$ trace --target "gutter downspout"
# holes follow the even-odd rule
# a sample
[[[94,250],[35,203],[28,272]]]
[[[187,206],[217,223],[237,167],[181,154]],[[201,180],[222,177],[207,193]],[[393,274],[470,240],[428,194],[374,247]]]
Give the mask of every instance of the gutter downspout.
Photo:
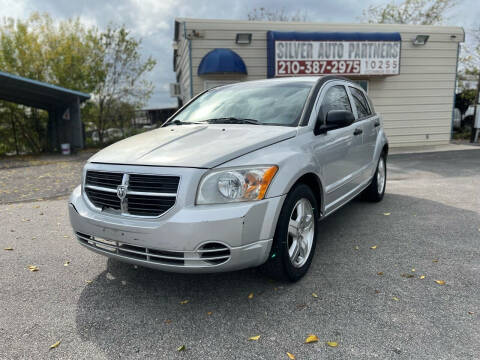
[[[188,41],[189,62],[190,91],[190,95],[189,100],[193,98],[193,80],[192,61],[192,50],[191,39],[187,37],[186,24],[187,23],[183,22],[184,34],[185,39]]]

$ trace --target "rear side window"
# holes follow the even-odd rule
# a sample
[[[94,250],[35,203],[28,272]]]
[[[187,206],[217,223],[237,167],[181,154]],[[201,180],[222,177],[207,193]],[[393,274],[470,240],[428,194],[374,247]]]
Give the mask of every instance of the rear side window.
[[[334,110],[343,110],[352,111],[348,96],[345,87],[342,85],[337,85],[329,88],[322,102],[321,110],[325,116],[329,111]]]
[[[370,116],[372,113],[369,106],[367,101],[363,93],[359,90],[355,88],[351,87],[349,87],[352,95],[353,101],[355,103],[357,110],[359,120]]]

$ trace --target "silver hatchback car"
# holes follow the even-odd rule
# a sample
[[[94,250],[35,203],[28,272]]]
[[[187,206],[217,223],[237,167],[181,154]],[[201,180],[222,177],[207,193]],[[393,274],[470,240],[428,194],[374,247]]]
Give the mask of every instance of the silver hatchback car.
[[[130,263],[169,271],[190,273],[228,271],[263,265],[264,269],[273,276],[294,282],[306,273],[314,255],[320,221],[361,193],[369,201],[381,201],[385,192],[388,145],[381,121],[366,93],[355,83],[341,77],[327,76],[262,80],[227,85],[203,92],[184,106],[161,128],[120,141],[102,150],[90,158],[84,169],[82,184],[73,191],[69,201],[70,220],[79,242],[95,252]]]

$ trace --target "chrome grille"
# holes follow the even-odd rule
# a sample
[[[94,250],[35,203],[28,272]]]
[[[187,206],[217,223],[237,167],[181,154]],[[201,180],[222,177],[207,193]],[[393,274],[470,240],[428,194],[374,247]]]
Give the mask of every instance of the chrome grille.
[[[175,203],[180,177],[174,176],[150,175],[95,171],[88,170],[85,179],[85,193],[92,204],[102,210],[109,209],[120,210],[121,214],[148,217],[153,217],[160,216],[172,207]]]
[[[111,208],[117,210],[121,209],[121,204],[120,200],[115,192],[109,192],[86,187],[85,191],[88,197],[92,203],[96,206],[100,208]]]
[[[144,192],[176,193],[178,188],[179,181],[179,177],[167,176],[144,175],[136,174],[131,174],[129,178],[129,189],[133,191]]]
[[[116,190],[118,185],[122,184],[123,174],[121,173],[110,173],[94,171],[87,171],[86,178],[86,183],[95,186],[110,188]]]
[[[108,254],[112,254],[121,256],[150,263],[157,264],[180,266],[212,266],[221,264],[229,260],[231,255],[228,247],[222,244],[216,243],[209,243],[204,245],[195,251],[170,251],[148,248],[100,238],[77,232],[77,238],[80,243],[92,249]]]
[[[148,196],[142,195],[131,195],[127,195],[128,207],[128,213],[135,215],[144,215],[149,216],[152,214],[162,214],[170,208],[175,204],[175,197]]]

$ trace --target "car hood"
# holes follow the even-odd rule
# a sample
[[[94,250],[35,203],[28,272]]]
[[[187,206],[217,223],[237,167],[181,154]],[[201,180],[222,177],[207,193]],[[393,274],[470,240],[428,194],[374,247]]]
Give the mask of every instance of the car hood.
[[[169,166],[208,168],[214,167],[232,159],[272,144],[295,136],[297,132],[296,128],[290,127],[241,124],[240,125],[224,124],[203,124],[201,125],[185,125],[164,127],[131,137],[118,142],[100,151],[90,158],[89,162],[119,164]]]

